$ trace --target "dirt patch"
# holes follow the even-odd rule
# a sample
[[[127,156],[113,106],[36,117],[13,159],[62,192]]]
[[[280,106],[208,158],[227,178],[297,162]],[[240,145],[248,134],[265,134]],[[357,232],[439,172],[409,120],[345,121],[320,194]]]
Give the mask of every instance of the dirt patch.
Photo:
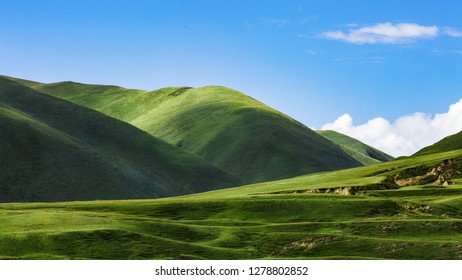
[[[461,163],[462,161],[459,157],[454,159],[448,159],[434,166],[430,167],[421,166],[404,170],[391,177],[393,182],[400,187],[415,185],[438,185],[447,186],[455,184],[452,179],[461,177],[462,172]]]
[[[287,253],[302,252],[309,252],[316,249],[334,242],[337,242],[344,239],[341,236],[323,235],[321,236],[315,236],[304,239],[291,242],[273,253],[273,255],[283,255]]]
[[[413,211],[426,212],[430,212],[434,209],[431,206],[427,205],[414,206],[410,205],[412,206],[402,206],[407,210]]]
[[[385,180],[380,183],[363,186],[339,186],[327,188],[315,188],[284,191],[264,193],[265,194],[301,194],[305,193],[326,194],[332,194],[352,196],[353,195],[360,195],[369,190],[383,190],[398,189],[407,186],[425,185],[444,186],[449,186],[454,184],[454,180],[462,177],[462,158],[454,158],[445,160],[433,166],[420,166],[406,169],[392,175],[388,176]],[[396,168],[385,170],[388,171],[396,169]]]

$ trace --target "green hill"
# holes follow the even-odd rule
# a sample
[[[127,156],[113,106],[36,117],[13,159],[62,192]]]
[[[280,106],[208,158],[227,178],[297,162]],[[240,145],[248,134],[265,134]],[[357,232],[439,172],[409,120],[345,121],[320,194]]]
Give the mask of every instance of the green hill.
[[[164,142],[130,125],[97,112],[39,92],[25,86],[23,80],[15,81],[0,76],[0,202],[19,201],[53,201],[111,199],[152,198],[200,192],[239,184],[238,180],[194,155]]]
[[[330,141],[293,119],[239,92],[224,87],[212,86],[197,88],[178,87],[166,88],[154,91],[133,90],[112,86],[88,85],[70,82],[34,86],[38,90],[98,111],[131,124],[167,142],[192,152],[209,162],[248,183],[291,177],[303,174],[329,170],[335,170],[359,166],[362,165]]]
[[[462,149],[462,131],[460,132],[455,134],[447,137],[443,139],[432,145],[426,147],[420,150],[413,155],[421,155],[428,154],[437,153],[455,150]]]
[[[335,131],[329,130],[319,130],[317,132],[330,140],[335,143],[347,153],[362,164],[365,165],[375,164],[376,163],[389,161],[394,159],[393,157],[379,150],[365,144],[353,138]]]

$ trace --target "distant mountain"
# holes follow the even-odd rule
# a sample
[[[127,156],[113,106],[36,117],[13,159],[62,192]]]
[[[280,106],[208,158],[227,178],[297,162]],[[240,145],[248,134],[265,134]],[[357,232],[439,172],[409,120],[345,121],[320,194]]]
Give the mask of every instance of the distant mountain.
[[[359,162],[335,144],[295,120],[237,91],[225,87],[211,86],[197,88],[181,87],[164,88],[154,91],[132,90],[114,86],[89,85],[70,82],[35,85],[34,88],[40,91],[98,111],[131,124],[167,142],[192,152],[214,165],[239,178],[246,183],[260,182],[316,172],[361,166]]]
[[[162,197],[194,193],[237,185],[241,182],[231,175],[211,165],[194,155],[158,139],[130,125],[97,112],[39,92],[27,86],[35,86],[39,84],[27,81],[0,77],[0,202],[25,201],[54,201],[149,198]]]
[[[321,130],[316,131],[333,142],[337,144],[347,153],[362,164],[364,165],[368,165],[376,163],[389,161],[394,159],[393,157],[379,150],[365,144],[356,139],[340,133],[330,130]]]
[[[426,147],[420,150],[413,155],[420,155],[437,153],[451,151],[455,150],[462,149],[462,131],[460,132],[455,134],[447,137],[443,139],[432,145]]]

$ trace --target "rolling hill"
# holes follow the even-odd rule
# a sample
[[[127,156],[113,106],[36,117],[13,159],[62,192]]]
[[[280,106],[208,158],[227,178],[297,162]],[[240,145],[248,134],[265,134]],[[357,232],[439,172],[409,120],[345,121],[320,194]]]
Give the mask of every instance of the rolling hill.
[[[130,125],[100,113],[42,93],[25,86],[23,81],[0,78],[0,202],[23,201],[56,201],[110,199],[152,198],[194,193],[239,184],[239,180],[190,153],[162,141]],[[36,84],[27,82],[28,86]]]
[[[436,153],[445,152],[455,150],[462,149],[462,130],[461,132],[448,136],[434,144],[429,146],[425,147],[414,154],[415,155],[420,155]]]
[[[169,143],[194,153],[214,165],[237,177],[246,183],[251,183],[290,177],[315,172],[341,169],[360,166],[360,163],[329,140],[289,117],[237,91],[217,86],[210,86],[197,88],[179,87],[164,88],[154,91],[131,90],[113,86],[89,85],[71,82],[63,82],[51,84],[40,84],[32,86],[40,91],[98,111],[131,124]]]
[[[365,165],[375,164],[376,163],[389,161],[394,159],[393,157],[379,150],[365,144],[353,138],[335,131],[329,130],[319,130],[317,132],[330,140],[335,143],[347,153],[362,164]]]

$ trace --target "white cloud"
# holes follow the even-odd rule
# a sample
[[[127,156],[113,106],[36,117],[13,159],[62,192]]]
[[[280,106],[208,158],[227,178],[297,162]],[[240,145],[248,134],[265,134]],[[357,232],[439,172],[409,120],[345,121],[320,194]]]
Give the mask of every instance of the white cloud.
[[[351,28],[356,27],[359,25],[356,23],[351,23],[344,25],[348,27]]]
[[[443,29],[445,34],[452,37],[462,37],[462,32],[450,27],[446,27]]]
[[[400,23],[396,24],[388,23],[382,23],[374,25],[367,26],[356,29],[351,29],[347,32],[339,31],[332,31],[321,33],[325,38],[333,40],[343,41],[355,44],[397,44],[410,43],[418,39],[427,38],[433,38],[437,36],[439,31],[439,28],[435,26],[424,26],[413,23]]]
[[[324,130],[334,130],[355,138],[365,143],[394,156],[410,155],[424,147],[432,144],[447,136],[457,133],[462,130],[462,99],[456,103],[451,105],[446,113],[438,114],[434,116],[422,113],[416,113],[401,117],[392,123],[385,119],[380,117],[369,120],[366,124],[354,125],[352,117],[348,114],[344,114],[331,123],[326,124],[321,128]]]

